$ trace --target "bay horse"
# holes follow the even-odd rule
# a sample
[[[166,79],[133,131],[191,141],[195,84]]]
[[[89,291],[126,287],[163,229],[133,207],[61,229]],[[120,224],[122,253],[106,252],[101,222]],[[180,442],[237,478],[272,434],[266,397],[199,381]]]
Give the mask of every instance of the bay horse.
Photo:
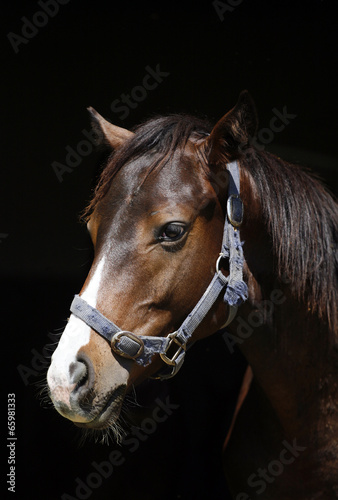
[[[97,136],[103,138],[113,151],[103,172],[85,215],[95,251],[93,263],[82,289],[71,305],[71,316],[54,353],[47,377],[50,395],[57,411],[80,427],[98,430],[108,428],[118,429],[118,420],[125,396],[132,386],[151,376],[172,377],[181,367],[188,346],[224,328],[224,341],[230,350],[237,344],[251,367],[253,379],[244,402],[238,412],[224,455],[225,474],[235,500],[264,499],[338,499],[338,411],[337,274],[337,208],[335,200],[316,178],[302,169],[253,146],[258,123],[255,107],[249,93],[244,90],[235,106],[212,127],[203,120],[184,115],[173,115],[151,119],[132,132],[111,124],[90,107]]]

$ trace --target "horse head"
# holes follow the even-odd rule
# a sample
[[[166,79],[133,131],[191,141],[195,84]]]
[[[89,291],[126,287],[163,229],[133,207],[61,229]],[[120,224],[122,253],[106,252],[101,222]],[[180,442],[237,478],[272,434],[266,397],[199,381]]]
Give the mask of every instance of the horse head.
[[[165,339],[179,328],[203,295],[215,273],[215,267],[221,248],[230,176],[225,164],[239,158],[256,129],[256,114],[251,98],[244,91],[235,107],[230,111],[211,129],[203,122],[188,116],[176,115],[153,119],[136,129],[134,133],[110,124],[90,107],[95,129],[113,150],[87,212],[87,225],[95,250],[93,263],[79,296],[88,307],[87,317],[98,311],[106,321],[114,323],[124,332],[128,332],[126,341],[135,342],[144,336]],[[132,386],[157,373],[163,367],[163,358],[156,354],[143,363],[136,362],[116,349],[86,321],[72,313],[55,352],[48,373],[48,383],[51,398],[57,411],[80,427],[99,429],[113,427],[119,416],[124,398]],[[193,333],[190,342],[209,336],[219,330],[229,317],[229,305],[220,295]],[[229,259],[222,257],[222,276],[229,275]]]

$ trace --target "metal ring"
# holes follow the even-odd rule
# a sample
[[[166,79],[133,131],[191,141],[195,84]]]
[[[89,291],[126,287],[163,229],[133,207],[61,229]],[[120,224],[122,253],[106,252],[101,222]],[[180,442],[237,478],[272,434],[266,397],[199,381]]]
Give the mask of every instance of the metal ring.
[[[225,258],[225,255],[222,253],[220,253],[218,258],[216,262],[216,272],[219,274],[221,272],[219,268],[220,261],[224,258]]]
[[[224,275],[220,269],[220,263],[223,258],[226,258],[226,256],[224,253],[220,253],[218,258],[216,262],[216,272],[220,278],[221,278],[224,283],[227,283],[228,281],[228,277],[224,276]]]

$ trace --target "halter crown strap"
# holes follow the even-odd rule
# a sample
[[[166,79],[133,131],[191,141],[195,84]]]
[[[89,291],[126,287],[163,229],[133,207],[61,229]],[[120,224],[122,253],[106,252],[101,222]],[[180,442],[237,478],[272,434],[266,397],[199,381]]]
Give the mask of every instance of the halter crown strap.
[[[144,366],[149,364],[154,354],[159,354],[164,362],[170,366],[170,372],[161,374],[158,378],[165,379],[174,376],[183,364],[187,344],[193,333],[205,317],[225,287],[224,301],[229,304],[229,315],[227,321],[223,327],[228,325],[234,319],[237,309],[241,302],[247,299],[247,286],[243,280],[243,269],[244,257],[238,229],[243,219],[243,205],[239,195],[240,191],[240,181],[238,165],[236,161],[226,165],[229,172],[229,180],[227,212],[224,228],[221,252],[216,263],[216,272],[211,282],[201,298],[176,332],[171,333],[166,337],[159,337],[135,335],[131,332],[123,331],[116,325],[78,295],[75,296],[70,308],[71,312],[107,340],[115,353],[133,360]],[[223,258],[229,258],[229,276],[224,276],[220,269],[220,263]]]

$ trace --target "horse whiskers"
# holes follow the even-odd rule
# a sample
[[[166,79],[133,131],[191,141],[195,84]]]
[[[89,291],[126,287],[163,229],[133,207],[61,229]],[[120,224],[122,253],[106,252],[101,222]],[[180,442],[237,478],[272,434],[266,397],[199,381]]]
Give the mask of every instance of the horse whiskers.
[[[95,442],[99,442],[102,444],[107,444],[114,443],[121,444],[126,436],[131,425],[128,418],[130,411],[130,406],[137,407],[141,407],[141,405],[137,402],[136,398],[136,394],[134,386],[132,388],[132,394],[127,395],[124,400],[122,405],[120,414],[117,420],[112,419],[109,423],[109,425],[107,428],[100,431],[95,431],[91,433],[91,437],[94,437]],[[86,437],[88,437],[88,433],[86,431]]]
[[[99,443],[103,445],[116,444],[121,444],[123,440],[127,433],[123,426],[121,421],[119,419],[114,421],[112,420],[107,428],[98,430],[99,429],[92,429],[88,428],[82,430],[80,437],[79,445],[82,446],[88,441],[94,441],[95,443]]]
[[[61,333],[58,339],[54,340],[56,341],[51,343],[46,344],[44,349],[46,350],[50,350],[51,352],[52,353],[53,353],[57,346],[59,341],[59,339],[61,335]]]
[[[58,340],[59,340],[65,328],[65,326],[60,327],[54,329],[56,330],[52,332],[48,332],[49,339],[51,337],[55,337],[57,341]]]
[[[115,443],[120,444],[127,433],[128,424],[123,415],[128,413],[127,406],[131,405],[135,406],[139,406],[136,400],[135,391],[133,387],[133,396],[127,397],[127,401],[124,401],[121,410],[121,414],[117,420],[113,418],[109,421],[106,429],[99,430],[91,429],[82,429],[79,442],[80,446],[83,446],[87,440],[94,440],[95,443],[108,444]],[[33,384],[36,388],[36,396],[39,401],[43,409],[50,409],[54,408],[53,403],[50,397],[50,392],[45,374],[43,374],[40,379]],[[93,408],[88,417],[88,420],[95,417],[95,412]],[[88,406],[91,406],[91,398],[87,394]],[[87,401],[83,401],[84,404]]]
[[[54,406],[50,397],[50,392],[49,387],[47,381],[46,374],[42,374],[44,375],[41,375],[41,379],[37,381],[33,384],[35,386],[36,392],[36,397],[40,402],[42,408],[47,409],[49,409]]]
[[[127,433],[121,421],[122,420],[123,421],[124,419],[118,419],[110,424],[110,427],[106,429],[106,433],[105,431],[102,432],[101,441],[100,441],[103,445],[104,443],[109,444],[110,442],[114,442],[118,444],[121,444],[123,440]]]
[[[124,401],[124,405],[130,407],[139,407],[143,406],[139,404],[137,400],[137,396],[135,387],[133,384],[131,388],[131,393],[128,393],[125,397]]]

